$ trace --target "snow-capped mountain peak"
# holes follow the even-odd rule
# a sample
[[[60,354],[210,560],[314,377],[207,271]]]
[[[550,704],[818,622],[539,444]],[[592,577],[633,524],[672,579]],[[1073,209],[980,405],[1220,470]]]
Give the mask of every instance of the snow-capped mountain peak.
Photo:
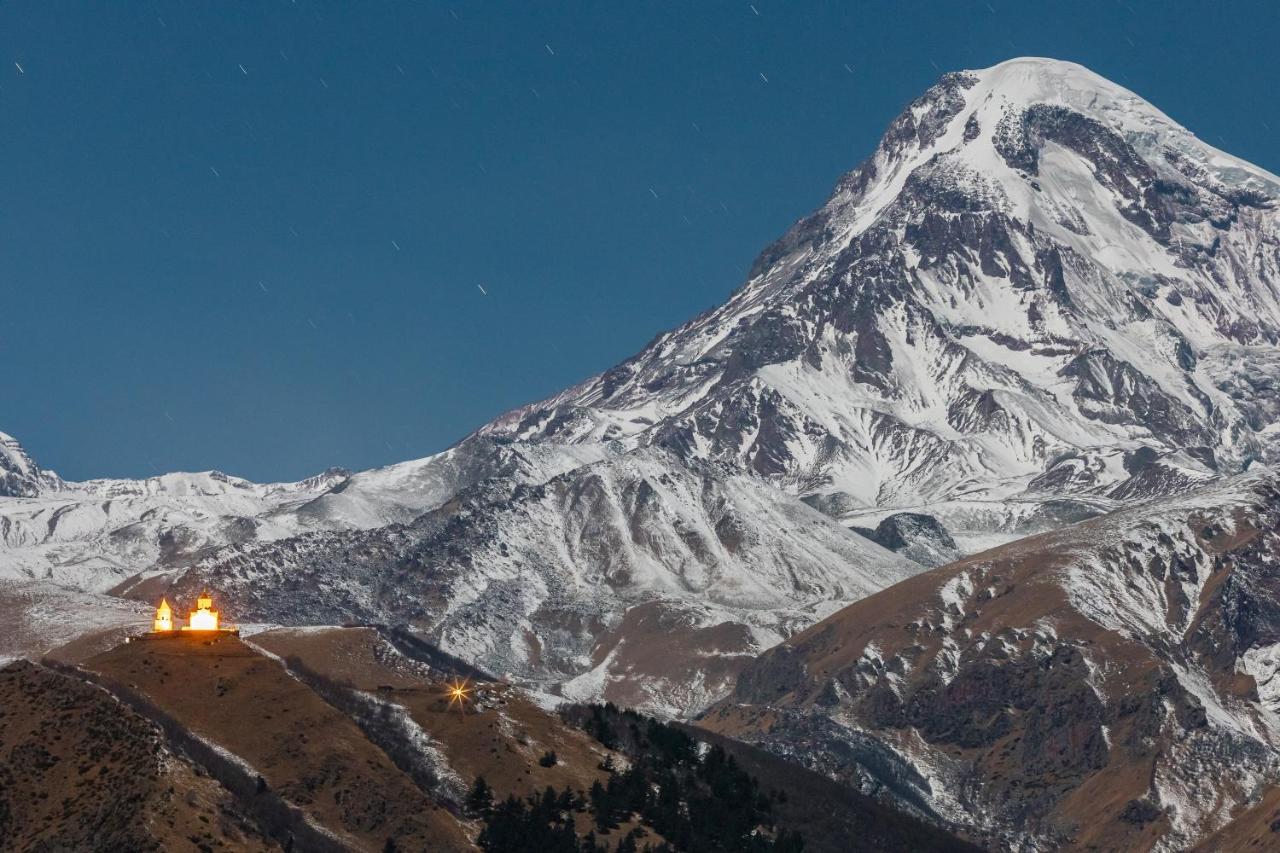
[[[1265,390],[1280,338],[1280,179],[1205,145],[1143,99],[1075,64],[1042,59],[1017,59],[980,71],[947,74],[892,122],[872,156],[843,178],[826,204],[761,254],[747,282],[724,305],[660,337],[629,361],[550,400],[509,413],[483,430],[528,441],[658,444],[689,458],[716,459],[853,515],[932,504],[942,514],[972,514],[972,502],[1033,500],[1065,457],[1080,458],[1087,475],[1054,488],[1104,500],[1154,484],[1173,491],[1276,454],[1273,436],[1280,407]],[[1202,463],[1165,466],[1169,476],[1142,475],[1118,462],[1126,453],[1153,462],[1189,454]]]
[[[57,488],[62,481],[52,472],[43,471],[32,459],[17,439],[0,431],[0,497],[32,497],[50,488]]]
[[[980,80],[976,93],[994,93],[1003,100],[1016,105],[1048,104],[1064,107],[1094,118],[1119,133],[1144,157],[1160,155],[1164,149],[1171,149],[1193,159],[1225,185],[1252,189],[1275,197],[1280,190],[1280,177],[1203,142],[1156,107],[1132,92],[1075,63],[1043,58],[1023,57],[1009,60],[975,74]]]

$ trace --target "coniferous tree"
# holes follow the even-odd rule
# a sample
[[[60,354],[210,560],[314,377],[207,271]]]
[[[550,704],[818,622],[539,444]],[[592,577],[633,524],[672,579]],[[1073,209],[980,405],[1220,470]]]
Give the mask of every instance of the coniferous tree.
[[[466,807],[474,813],[483,814],[491,808],[493,803],[493,793],[483,776],[478,776],[466,800]]]

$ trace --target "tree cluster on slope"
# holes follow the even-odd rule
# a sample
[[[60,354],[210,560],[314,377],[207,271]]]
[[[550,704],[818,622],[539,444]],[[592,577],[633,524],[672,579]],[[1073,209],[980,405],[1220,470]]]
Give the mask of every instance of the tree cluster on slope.
[[[747,853],[800,853],[805,844],[799,833],[774,827],[773,806],[783,794],[762,792],[758,783],[718,745],[700,749],[698,742],[679,730],[643,716],[608,705],[578,706],[566,712],[566,720],[584,729],[604,745],[626,755],[630,766],[620,772],[610,758],[600,767],[610,773],[607,782],[596,781],[585,795],[567,788],[558,792],[549,785],[541,795],[519,799],[513,796],[495,805],[492,790],[482,777],[476,780],[466,805],[486,821],[478,842],[487,853],[515,853],[534,849],[557,853],[602,853],[610,849],[598,842],[598,835],[612,834],[629,821],[639,823],[661,839],[656,842],[643,843],[649,833],[638,826],[622,837],[612,849],[621,853],[693,851],[743,851]],[[576,829],[575,814],[588,814],[593,827],[580,837]]]

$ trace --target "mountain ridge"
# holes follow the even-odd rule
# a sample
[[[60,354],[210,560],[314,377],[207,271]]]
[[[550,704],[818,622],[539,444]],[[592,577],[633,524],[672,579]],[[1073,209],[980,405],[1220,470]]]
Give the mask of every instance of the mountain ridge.
[[[1113,331],[1063,339],[1060,301],[1091,296],[1080,287],[1068,287],[1061,247],[1049,245],[1028,254],[1027,245],[1037,234],[1001,221],[1000,201],[1028,206],[1028,196],[1042,191],[1029,173],[1011,176],[1013,165],[1038,168],[1026,129],[1004,114],[991,115],[990,96],[970,112],[969,100],[982,95],[981,78],[970,71],[946,75],[892,124],[876,153],[842,180],[829,201],[761,255],[749,279],[726,304],[665,335],[619,366],[543,402],[511,411],[483,429],[523,437],[551,435],[573,441],[584,437],[652,441],[705,454],[707,448],[687,446],[702,439],[721,458],[733,456],[738,448],[714,445],[715,429],[728,429],[730,437],[741,438],[733,419],[753,421],[801,443],[810,428],[826,440],[849,446],[848,433],[871,432],[867,446],[884,437],[916,445],[989,478],[971,454],[948,453],[948,430],[970,430],[1005,420],[1011,440],[1038,441],[1076,450],[1133,442],[1134,436],[1107,426],[1145,422],[1177,447],[1205,437],[1205,427],[1191,407],[1204,405],[1205,391],[1174,380],[1168,365],[1148,364],[1146,373],[1132,367],[1142,349],[1140,342],[1117,339]],[[1100,114],[1121,113],[1120,127],[1138,124],[1134,139],[1161,132],[1179,152],[1179,163],[1192,162],[1236,181],[1249,193],[1268,191],[1270,198],[1247,197],[1273,211],[1277,185],[1273,175],[1254,169],[1241,179],[1239,162],[1203,145],[1140,99],[1074,65],[1038,60],[1014,60],[979,73],[996,79],[992,89],[1013,76],[1023,100],[1034,100],[1022,78],[1039,76],[1098,85],[1111,92]],[[981,331],[984,317],[953,310],[950,318],[928,287],[937,284],[935,268],[980,286],[1004,278],[1003,292],[951,286],[951,309],[957,297],[1039,300],[1006,320],[1021,328],[989,329],[978,343],[990,353],[957,339]],[[814,300],[808,317],[799,317],[785,302],[771,315],[769,294],[801,295],[813,279],[830,293],[832,273],[848,262],[861,263],[882,287],[865,301],[848,294]],[[775,444],[739,455],[738,463],[768,476],[787,478],[803,491],[814,483],[837,478],[802,466],[823,451],[820,447],[801,447],[806,453],[791,453]],[[1118,222],[1145,239],[1128,241],[1120,271],[1132,275],[1135,257],[1147,268],[1168,226],[1163,198],[1151,202],[1159,217],[1139,206],[1129,214],[1156,231],[1153,236],[1122,216],[1135,203],[1118,195],[1117,213],[1105,221],[1110,227]],[[836,380],[817,371],[833,351],[820,337],[829,328],[841,334],[851,358],[833,358],[855,381],[830,384],[828,391],[843,404],[866,399],[865,425],[852,424],[842,432],[818,399],[824,393],[823,380]],[[916,305],[907,327],[890,330],[905,340],[918,331],[923,341],[936,340],[933,364],[923,371],[908,363],[909,375],[894,375],[894,354],[910,348],[895,348],[885,328],[871,320],[886,312],[911,310]],[[1004,353],[1003,359],[1048,360],[1057,385],[1073,378],[1081,404],[1073,420],[1024,377],[994,357]],[[1251,329],[1239,310],[1222,320],[1216,333],[1274,344],[1280,316],[1273,284],[1258,289],[1259,323]],[[717,401],[722,411],[706,413],[707,428],[672,419],[707,403],[693,391],[708,381],[750,396],[750,410],[734,409],[731,401]],[[917,218],[880,235],[874,234],[877,220],[891,214],[900,195],[929,191],[907,214]],[[653,428],[653,390],[674,377],[682,384],[671,397],[666,432]],[[1151,308],[1129,304],[1135,297],[1124,283],[1116,280],[1104,294],[1132,323]],[[914,407],[900,405],[908,379],[931,379],[940,398]],[[1098,151],[1087,151],[1102,163],[1107,144],[1113,157],[1135,159],[1137,152],[1102,126],[1085,128],[1103,135]],[[1188,364],[1195,355],[1182,329],[1162,331],[1170,362]],[[853,496],[860,504],[881,506],[896,496],[881,489]],[[908,465],[896,463],[893,490],[921,475]],[[987,447],[982,452],[1005,451],[1024,467],[1038,460],[1019,448]],[[716,363],[716,347],[732,334],[745,339]],[[992,186],[970,167],[972,160],[1000,176],[1000,187]],[[1032,210],[1062,235],[1080,237],[1067,227],[1040,211]],[[968,254],[950,271],[930,256]],[[1076,435],[1048,428],[1053,419],[1076,421]],[[965,382],[942,385],[931,373],[967,374]],[[893,245],[905,242],[917,261],[893,257]],[[1043,122],[1033,110],[1031,136],[1039,141],[1044,135]],[[1197,334],[1201,347],[1212,337],[1202,323],[1186,330]],[[957,206],[941,218],[931,209],[950,198]],[[1057,101],[1077,102],[1076,89],[1064,85]],[[814,261],[814,246],[826,241],[831,257]],[[854,446],[851,454],[883,460],[883,456]],[[1269,216],[1267,236],[1274,253],[1274,215]],[[877,237],[861,246],[853,245],[865,230]],[[918,503],[943,498],[934,487]],[[769,367],[781,363],[799,366],[788,373]],[[629,392],[639,400],[634,413],[627,409]],[[1211,183],[1197,171],[1192,177],[1202,184]],[[991,124],[1007,125],[998,137]],[[1274,255],[1264,259],[1274,273]],[[865,257],[844,257],[851,249]],[[972,183],[957,183],[956,172]],[[1195,181],[1180,173],[1184,186]],[[793,410],[779,418],[780,407]],[[1081,273],[1099,273],[1085,265]],[[923,413],[937,425],[918,419]],[[1168,261],[1157,266],[1171,272]]]

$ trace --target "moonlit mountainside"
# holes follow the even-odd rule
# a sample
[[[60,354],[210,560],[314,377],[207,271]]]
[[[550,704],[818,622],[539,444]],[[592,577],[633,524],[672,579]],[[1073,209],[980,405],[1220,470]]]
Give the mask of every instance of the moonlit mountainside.
[[[333,471],[299,484],[259,485],[214,473],[71,484],[42,473],[11,440],[0,456],[4,575],[150,599],[158,592],[216,585],[245,620],[402,622],[475,664],[570,699],[609,698],[688,716],[726,695],[752,657],[850,603],[969,553],[1102,516],[1145,501],[1193,493],[1280,460],[1280,212],[1280,178],[1206,145],[1138,96],[1072,63],[1024,57],[983,70],[946,74],[893,120],[872,155],[841,179],[827,201],[759,255],[746,281],[724,304],[659,337],[632,358],[553,397],[506,413],[436,456],[360,473]]]
[[[635,358],[551,400],[511,413],[486,429],[524,439],[664,445],[685,458],[718,459],[801,495],[813,495],[839,516],[932,504],[942,513],[962,512],[973,501],[1021,502],[1075,496],[1088,503],[1173,491],[1275,456],[1277,403],[1264,379],[1274,368],[1280,331],[1277,213],[1280,179],[1205,145],[1140,98],[1071,63],[1020,58],[983,71],[947,75],[894,121],[874,155],[842,180],[829,201],[759,257],[749,281],[726,304],[659,338]]]

